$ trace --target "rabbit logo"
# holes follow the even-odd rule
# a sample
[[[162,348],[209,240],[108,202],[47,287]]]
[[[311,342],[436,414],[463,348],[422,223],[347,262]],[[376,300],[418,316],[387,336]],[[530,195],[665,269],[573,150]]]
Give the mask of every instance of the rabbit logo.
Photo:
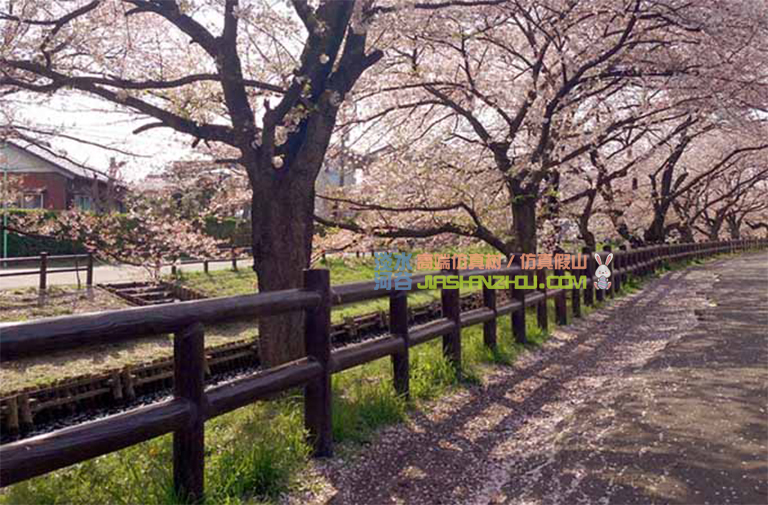
[[[608,267],[613,258],[613,253],[607,255],[606,261],[604,265],[602,264],[602,260],[599,253],[595,253],[595,258],[599,266],[598,267],[595,273],[597,278],[596,287],[600,289],[605,290],[609,289],[612,283],[608,280],[611,275],[611,271]]]

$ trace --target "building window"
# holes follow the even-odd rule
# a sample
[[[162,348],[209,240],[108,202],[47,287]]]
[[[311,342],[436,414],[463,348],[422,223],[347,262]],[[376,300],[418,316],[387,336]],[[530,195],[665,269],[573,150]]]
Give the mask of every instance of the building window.
[[[24,193],[21,198],[21,203],[20,207],[23,209],[40,209],[44,208],[44,195],[41,193]]]
[[[89,211],[93,210],[93,200],[91,196],[85,195],[75,195],[74,200],[75,209],[76,208],[80,210]]]

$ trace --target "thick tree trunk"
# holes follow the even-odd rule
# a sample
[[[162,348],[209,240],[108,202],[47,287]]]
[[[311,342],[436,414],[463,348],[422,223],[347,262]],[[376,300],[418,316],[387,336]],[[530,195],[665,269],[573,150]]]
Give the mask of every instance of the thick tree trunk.
[[[740,236],[741,220],[733,216],[728,216],[727,221],[730,237],[733,240],[738,240],[741,238]]]
[[[586,247],[596,250],[596,240],[594,235],[589,228],[589,222],[592,215],[594,202],[596,195],[596,191],[592,190],[590,193],[586,204],[579,219],[579,229],[581,237],[584,242]]]
[[[594,234],[589,230],[588,221],[587,219],[579,219],[579,226],[581,237],[584,242],[585,246],[590,248],[594,250],[596,249],[596,240]]]
[[[516,241],[519,249],[519,253],[537,253],[536,199],[533,198],[520,196],[512,199],[512,209]]]
[[[679,229],[681,234],[681,241],[688,243],[694,242],[694,235],[692,226],[690,224],[680,225]]]
[[[649,228],[645,231],[644,238],[646,242],[651,244],[656,243],[663,243],[666,237],[665,228],[666,214],[670,205],[667,204],[662,204],[654,207],[654,218]]]
[[[711,241],[718,241],[721,227],[721,223],[717,223],[717,224],[710,225],[708,232],[708,240]]]
[[[258,287],[261,292],[302,287],[302,270],[309,267],[314,226],[313,218],[315,197],[313,176],[309,173],[288,177],[288,171],[293,167],[286,167],[274,173],[260,176],[253,187],[252,213],[254,266],[258,279]],[[305,353],[303,335],[303,314],[296,314],[264,318],[259,321],[259,342],[260,358],[263,365],[271,366],[302,357]]]

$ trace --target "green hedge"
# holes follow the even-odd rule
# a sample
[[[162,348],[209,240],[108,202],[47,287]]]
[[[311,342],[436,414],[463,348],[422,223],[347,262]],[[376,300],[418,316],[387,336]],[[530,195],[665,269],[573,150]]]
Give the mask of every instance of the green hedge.
[[[9,257],[37,256],[42,252],[47,252],[52,255],[79,254],[87,252],[83,245],[72,241],[65,241],[37,236],[31,236],[9,233],[8,237]],[[221,219],[207,218],[205,224],[205,232],[213,237],[239,247],[249,247],[251,243],[251,221],[235,218],[225,218]],[[36,213],[42,213],[46,219],[56,219],[57,211],[41,210],[11,209],[7,211],[9,216],[8,223],[10,227],[24,230],[18,224],[16,217]],[[123,225],[128,228],[132,226],[127,214]],[[0,242],[0,252],[3,244]],[[3,237],[0,233],[0,241]]]
[[[72,241],[64,240],[60,240],[39,236],[30,236],[8,232],[8,257],[38,256],[42,251],[54,255],[81,254],[87,252],[83,245]],[[6,211],[8,214],[8,226],[23,230],[17,223],[19,221],[15,218],[33,213],[42,213],[46,219],[54,219],[56,216],[56,212],[47,210],[43,211],[39,210],[11,209]],[[2,251],[2,233],[0,233],[0,254]],[[0,217],[0,224],[2,224],[2,217]]]
[[[8,236],[8,257],[14,257],[37,256],[42,252],[46,252],[51,255],[59,255],[82,254],[88,251],[80,244],[70,241],[60,241],[43,237],[32,237],[9,233]]]
[[[247,247],[251,245],[251,222],[247,220],[232,217],[220,219],[210,217],[206,219],[204,229],[205,233],[217,239],[226,241],[233,245],[240,247]]]

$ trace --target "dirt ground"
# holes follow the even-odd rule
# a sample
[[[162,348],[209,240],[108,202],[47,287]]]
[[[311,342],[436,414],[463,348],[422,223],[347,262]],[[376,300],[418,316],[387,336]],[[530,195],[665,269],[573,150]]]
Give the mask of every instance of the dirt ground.
[[[714,504],[762,504],[768,502],[768,331],[768,254],[763,252],[722,260],[668,274],[649,282],[641,292],[623,297],[567,327],[559,328],[541,350],[524,355],[513,367],[499,367],[486,384],[465,390],[437,402],[432,410],[414,415],[408,423],[387,429],[365,449],[316,463],[312,487],[285,500],[291,503],[380,504],[390,503],[427,504],[590,504],[667,503]]]
[[[23,288],[0,290],[0,322],[11,322],[32,320],[47,317],[51,317],[124,308],[129,306],[125,301],[103,290],[96,288],[90,290],[67,286],[53,286],[48,289],[46,295],[41,297],[36,288]]]

